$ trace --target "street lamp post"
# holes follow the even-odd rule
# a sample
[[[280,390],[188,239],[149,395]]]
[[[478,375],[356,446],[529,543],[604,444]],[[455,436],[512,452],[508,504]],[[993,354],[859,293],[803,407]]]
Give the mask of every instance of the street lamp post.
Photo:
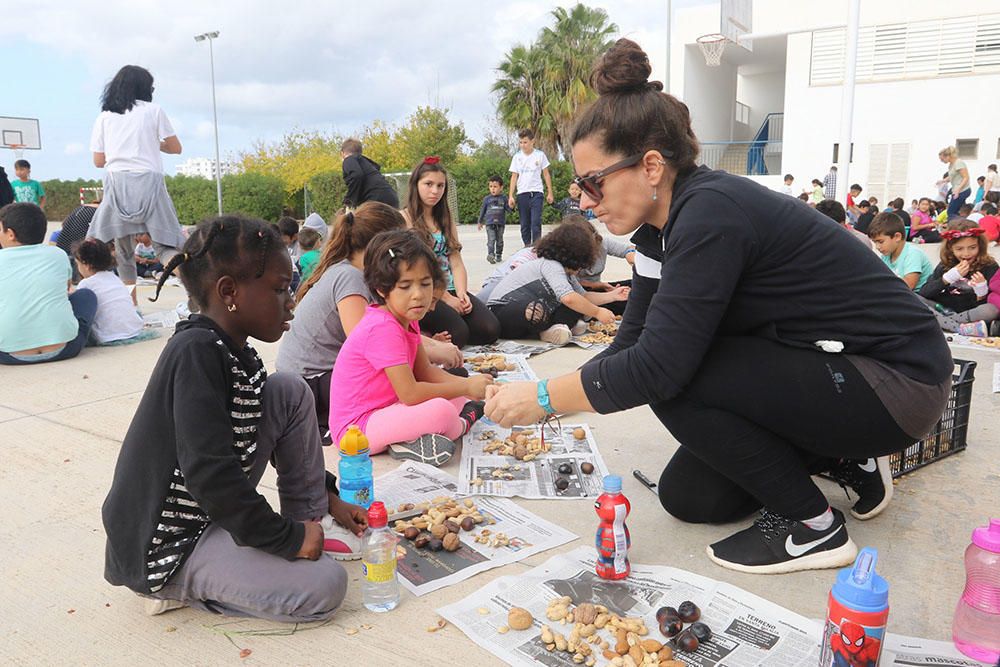
[[[219,36],[219,31],[214,31],[201,34],[194,37],[195,42],[208,41],[209,45],[210,55],[211,84],[213,116],[215,147],[215,171],[217,190],[217,194],[218,214],[221,216],[223,212],[222,199],[220,154],[219,147],[219,138],[216,101],[214,70],[214,56],[212,44],[213,40]]]

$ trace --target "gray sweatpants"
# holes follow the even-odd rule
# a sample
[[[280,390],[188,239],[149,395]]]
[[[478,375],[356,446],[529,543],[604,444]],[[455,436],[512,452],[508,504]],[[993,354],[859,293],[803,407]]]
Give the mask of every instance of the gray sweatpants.
[[[317,561],[301,559],[290,561],[254,548],[238,546],[227,531],[213,522],[207,527],[187,560],[155,597],[181,601],[193,607],[230,616],[246,616],[281,622],[305,622],[328,619],[340,607],[346,593],[347,575],[343,567],[325,552]],[[258,484],[270,460],[277,469],[281,514],[293,520],[316,520],[328,512],[328,498],[325,486],[325,469],[312,393],[303,379],[296,374],[279,372],[267,377],[262,396],[262,417],[258,429],[256,463],[249,479]]]

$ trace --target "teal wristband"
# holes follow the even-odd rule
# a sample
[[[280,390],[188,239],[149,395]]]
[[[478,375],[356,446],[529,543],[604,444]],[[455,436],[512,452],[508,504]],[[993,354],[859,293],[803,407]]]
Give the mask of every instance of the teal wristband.
[[[537,399],[539,406],[543,408],[547,415],[556,413],[551,404],[550,396],[547,388],[548,380],[542,380],[537,383]]]

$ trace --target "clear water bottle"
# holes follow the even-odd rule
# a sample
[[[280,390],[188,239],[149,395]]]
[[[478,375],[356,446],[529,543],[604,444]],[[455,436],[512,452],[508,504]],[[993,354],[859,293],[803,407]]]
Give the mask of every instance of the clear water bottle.
[[[953,624],[953,640],[956,648],[969,657],[995,665],[1000,659],[1000,519],[991,519],[989,526],[978,527],[973,531],[972,540],[965,553],[966,585],[957,607]]]
[[[362,545],[362,601],[365,607],[374,612],[386,612],[395,608],[399,601],[399,585],[397,575],[396,547],[399,539],[387,526],[388,517],[386,508],[380,500],[371,503],[368,512],[368,528],[365,533]]]

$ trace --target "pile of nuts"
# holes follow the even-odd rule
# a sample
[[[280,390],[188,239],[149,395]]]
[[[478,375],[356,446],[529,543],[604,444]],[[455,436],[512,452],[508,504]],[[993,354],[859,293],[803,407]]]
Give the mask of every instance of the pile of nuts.
[[[511,456],[520,461],[531,461],[539,455],[551,451],[551,443],[543,442],[541,437],[535,434],[533,430],[512,430],[509,436],[503,440],[496,438],[496,434],[491,431],[485,431],[479,435],[480,440],[490,440],[483,448],[484,453],[505,456]]]
[[[502,532],[493,533],[488,529],[483,528],[480,533],[473,538],[473,541],[477,543],[487,545],[493,548],[498,548],[510,545],[510,538]]]
[[[617,333],[621,317],[616,317],[614,322],[608,324],[604,324],[594,319],[588,323],[588,333],[578,337],[581,342],[595,344],[608,344],[612,343]]]
[[[496,377],[501,372],[517,370],[516,364],[508,363],[504,355],[500,354],[488,354],[486,355],[479,355],[467,358],[465,362],[470,365],[475,372],[486,373]]]
[[[461,545],[459,537],[460,531],[470,532],[479,524],[486,523],[493,524],[495,520],[484,517],[470,498],[460,502],[450,497],[440,497],[429,503],[409,504],[399,505],[398,512],[420,509],[425,513],[408,520],[397,520],[393,527],[394,531],[412,542],[414,547],[420,549],[427,548],[433,551],[457,551]]]

